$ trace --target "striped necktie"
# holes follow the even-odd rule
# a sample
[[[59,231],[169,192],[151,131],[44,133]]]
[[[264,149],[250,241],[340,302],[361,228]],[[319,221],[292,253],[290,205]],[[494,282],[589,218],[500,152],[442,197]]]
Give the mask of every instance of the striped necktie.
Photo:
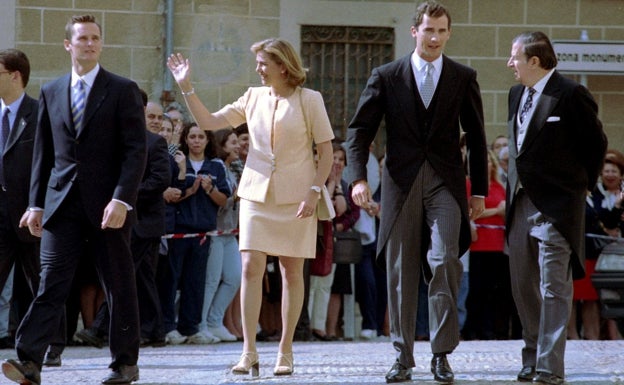
[[[425,74],[422,81],[420,93],[424,103],[424,104],[427,109],[433,97],[435,90],[433,79],[433,72],[434,66],[428,62],[425,66]]]
[[[2,158],[4,151],[8,138],[10,131],[10,125],[9,118],[10,108],[6,107],[2,117],[2,123],[0,135],[0,188],[5,189],[5,183],[3,167],[3,162]]]
[[[522,108],[520,115],[520,121],[521,125],[523,123],[532,107],[533,97],[536,91],[534,88],[530,87],[528,90],[528,95],[526,100]]]
[[[6,106],[2,119],[2,124],[0,138],[0,152],[3,152],[10,132],[10,126],[9,117],[10,109]]]
[[[80,132],[82,128],[82,124],[83,120],[86,101],[86,94],[84,82],[81,78],[73,88],[72,110],[72,113],[74,125],[76,132]]]

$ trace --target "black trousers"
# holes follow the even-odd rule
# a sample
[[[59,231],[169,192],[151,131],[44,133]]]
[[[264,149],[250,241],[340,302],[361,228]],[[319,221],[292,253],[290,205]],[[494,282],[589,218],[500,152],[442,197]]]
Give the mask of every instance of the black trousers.
[[[134,267],[130,250],[130,225],[128,221],[121,229],[103,230],[91,223],[87,217],[79,195],[75,191],[70,193],[54,215],[44,226],[41,242],[41,283],[36,297],[18,329],[16,339],[16,349],[20,360],[33,362],[41,366],[46,349],[55,337],[64,312],[64,305],[70,291],[74,274],[81,258],[90,258],[95,265],[109,304],[113,304],[110,310],[111,317],[109,343],[112,359],[110,367],[114,369],[122,365],[135,365],[138,359],[139,343],[139,319]]]
[[[159,254],[160,238],[144,238],[138,237],[133,231],[131,243],[131,248],[135,267],[138,302],[140,318],[140,325],[141,337],[150,340],[164,340],[165,336],[163,322],[163,318],[156,280],[156,271],[158,264]],[[100,308],[92,326],[101,334],[108,334],[110,317],[107,302],[104,302]]]
[[[16,304],[18,311],[17,315],[19,320],[24,316],[30,302],[38,290],[39,284],[40,263],[39,259],[40,249],[39,241],[25,242],[19,239],[9,214],[9,203],[6,193],[0,188],[0,290],[4,287],[12,268],[15,266],[15,276],[22,274],[29,289],[30,293],[13,293],[13,302],[16,298],[21,302]]]

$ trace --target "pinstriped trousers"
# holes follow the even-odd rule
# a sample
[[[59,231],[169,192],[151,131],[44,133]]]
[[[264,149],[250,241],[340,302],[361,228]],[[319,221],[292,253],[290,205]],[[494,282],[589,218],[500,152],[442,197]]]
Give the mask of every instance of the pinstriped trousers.
[[[429,285],[428,301],[430,337],[432,353],[451,353],[459,343],[459,331],[457,305],[458,290],[463,268],[459,259],[459,238],[461,222],[461,210],[457,202],[428,162],[424,162],[392,229],[386,245],[386,263],[388,278],[388,292],[391,339],[399,362],[409,368],[415,366],[413,354],[417,309],[419,280],[423,264],[427,263],[432,275]],[[424,259],[422,254],[423,234],[430,233],[429,247]],[[428,227],[429,231],[425,231],[424,225]]]
[[[536,367],[536,371],[550,373],[563,378],[565,374],[564,361],[568,321],[572,306],[573,284],[570,260],[572,251],[568,242],[537,209],[522,189],[516,195],[512,216],[511,226],[508,230],[508,240],[507,249],[510,265],[512,291],[523,330],[522,334],[525,345],[522,351],[522,365]]]

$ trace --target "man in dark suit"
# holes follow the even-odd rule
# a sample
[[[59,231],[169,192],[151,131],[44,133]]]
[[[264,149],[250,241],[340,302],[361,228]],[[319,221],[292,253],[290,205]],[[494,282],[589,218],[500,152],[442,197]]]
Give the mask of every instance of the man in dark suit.
[[[139,304],[142,340],[142,345],[165,346],[165,336],[162,313],[155,279],[158,262],[160,242],[160,237],[165,234],[165,202],[162,194],[170,184],[171,176],[168,147],[166,140],[161,136],[151,132],[147,132],[148,164],[140,186],[137,207],[138,220],[132,231],[131,246],[136,267],[137,290],[141,299]]]
[[[109,340],[112,358],[111,371],[101,383],[108,384],[128,383],[138,380],[139,320],[134,269],[130,248],[130,231],[134,221],[137,192],[146,164],[145,120],[139,90],[135,83],[105,70],[98,63],[102,47],[100,26],[92,15],[73,16],[66,26],[65,47],[72,59],[72,72],[43,86],[40,94],[38,123],[35,139],[29,209],[22,219],[32,234],[41,236],[41,284],[37,295],[17,331],[16,348],[19,360],[7,360],[1,366],[6,377],[21,384],[40,384],[41,364],[48,344],[55,334],[78,262],[82,258],[91,258],[97,269],[110,307],[111,323]]]
[[[38,102],[26,94],[25,89],[28,83],[30,72],[29,60],[23,52],[15,49],[0,50],[0,92],[2,119],[0,128],[6,134],[6,138],[0,136],[0,288],[4,287],[14,265],[16,266],[15,274],[23,274],[30,291],[24,300],[29,301],[19,308],[25,308],[34,297],[39,285],[39,238],[31,235],[27,229],[19,227],[20,218],[27,209],[34,139],[37,120]],[[14,292],[13,301],[18,297],[24,297]],[[8,327],[8,313],[5,321]],[[23,311],[17,317],[23,317]]]
[[[137,292],[139,299],[139,308],[141,331],[141,346],[165,347],[165,336],[163,318],[156,280],[156,274],[158,263],[161,236],[165,234],[165,201],[162,193],[169,187],[171,180],[171,171],[168,148],[165,138],[155,132],[159,128],[148,124],[146,133],[147,145],[147,165],[139,188],[136,206],[137,216],[137,221],[132,230],[131,247],[136,274]],[[109,311],[107,302],[103,302],[91,327],[82,329],[76,333],[76,337],[89,344],[101,348],[104,342],[102,337],[109,332]],[[147,95],[144,91],[140,90],[144,104],[147,108]],[[146,122],[149,118],[149,110],[145,108]]]
[[[428,1],[418,6],[411,31],[417,47],[413,53],[373,70],[348,130],[348,164],[353,166],[353,198],[356,204],[368,209],[371,199],[371,193],[366,181],[366,165],[369,145],[375,137],[381,120],[385,117],[387,139],[385,164],[383,170],[381,196],[382,212],[377,254],[385,258],[388,280],[388,292],[391,338],[397,354],[396,361],[386,375],[387,383],[411,381],[411,368],[415,366],[413,354],[417,307],[417,295],[421,268],[429,281],[430,336],[432,353],[431,370],[436,381],[446,383],[454,382],[454,375],[446,357],[459,343],[458,315],[456,306],[458,289],[463,269],[459,258],[470,245],[469,217],[476,218],[484,209],[484,197],[487,193],[487,146],[484,133],[482,104],[475,71],[452,60],[442,54],[444,47],[450,36],[451,19],[448,10],[439,3]],[[466,136],[470,157],[472,188],[469,210],[460,147],[460,122]]]
[[[575,82],[562,76],[555,70],[557,59],[548,37],[540,32],[528,32],[519,35],[513,41],[508,67],[514,69],[515,79],[521,83],[511,88],[508,101],[509,155],[506,215],[507,247],[510,263],[512,290],[523,329],[522,369],[517,376],[519,381],[556,385],[563,384],[566,331],[572,303],[573,279],[584,276],[584,245],[585,197],[595,187],[608,143],[597,115],[597,105],[587,89]]]

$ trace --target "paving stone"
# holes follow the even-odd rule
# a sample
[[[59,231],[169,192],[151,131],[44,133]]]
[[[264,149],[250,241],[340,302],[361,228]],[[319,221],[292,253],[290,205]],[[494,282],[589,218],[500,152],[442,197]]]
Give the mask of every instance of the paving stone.
[[[136,384],[154,385],[261,384],[353,384],[378,385],[385,384],[384,374],[395,360],[394,351],[389,341],[355,341],[351,342],[299,342],[294,345],[295,371],[293,376],[276,377],[271,373],[275,364],[278,344],[274,342],[257,343],[260,356],[260,377],[254,380],[247,376],[230,375],[229,368],[238,361],[242,347],[241,342],[201,346],[195,345],[183,345],[141,349],[139,362],[141,379]],[[464,341],[448,359],[456,375],[456,385],[475,385],[488,384],[517,385],[516,376],[521,367],[521,341]],[[573,385],[624,384],[624,341],[568,341],[566,352],[566,382]],[[42,385],[98,384],[107,373],[110,356],[107,348],[68,347],[62,356],[63,366],[58,368],[44,368],[42,375]],[[415,342],[415,354],[416,366],[413,370],[413,384],[434,384],[430,370],[431,352],[429,342]],[[14,358],[16,354],[11,350],[0,350],[0,359]],[[0,384],[10,384],[10,380],[0,377]]]

